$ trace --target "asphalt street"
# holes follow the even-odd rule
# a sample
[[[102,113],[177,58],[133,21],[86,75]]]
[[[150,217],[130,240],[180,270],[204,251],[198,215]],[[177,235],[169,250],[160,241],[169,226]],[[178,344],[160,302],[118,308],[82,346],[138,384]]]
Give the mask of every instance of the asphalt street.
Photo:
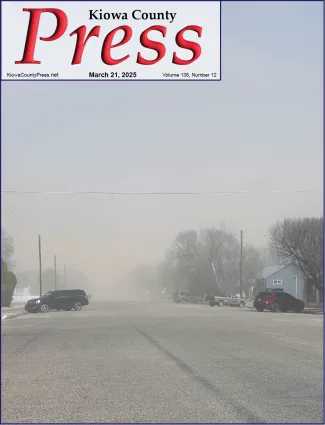
[[[323,422],[323,316],[283,313],[257,312],[251,309],[209,307],[204,305],[177,305],[170,302],[138,303],[112,302],[94,302],[79,312],[52,312],[44,314],[28,314],[2,322],[2,423],[137,422],[217,422],[272,423]]]

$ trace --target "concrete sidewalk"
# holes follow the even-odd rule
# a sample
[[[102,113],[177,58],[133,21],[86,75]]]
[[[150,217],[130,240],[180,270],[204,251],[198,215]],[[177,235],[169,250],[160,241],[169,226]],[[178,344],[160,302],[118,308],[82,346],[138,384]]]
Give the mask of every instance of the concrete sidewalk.
[[[1,308],[1,318],[2,322],[4,320],[11,319],[13,318],[27,313],[24,308],[24,305],[19,305],[17,306],[7,307]]]
[[[13,305],[9,307],[2,307],[1,309],[2,313],[3,311],[7,312],[10,311],[14,311],[18,309],[24,308],[24,304],[20,304],[18,305]]]

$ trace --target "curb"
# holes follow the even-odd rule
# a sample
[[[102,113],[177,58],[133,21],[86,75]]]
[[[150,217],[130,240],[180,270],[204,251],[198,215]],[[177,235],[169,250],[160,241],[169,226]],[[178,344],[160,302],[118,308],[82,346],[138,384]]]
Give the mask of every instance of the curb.
[[[28,312],[22,311],[20,312],[19,312],[11,314],[6,314],[2,315],[1,319],[2,321],[12,319],[25,314]]]
[[[309,310],[305,310],[301,313],[306,314],[320,315],[324,315],[324,312],[322,311],[315,311]]]
[[[325,313],[321,310],[304,310],[299,314],[309,314],[318,315],[322,315]],[[246,306],[246,308],[250,309],[254,309],[254,307],[252,306]]]

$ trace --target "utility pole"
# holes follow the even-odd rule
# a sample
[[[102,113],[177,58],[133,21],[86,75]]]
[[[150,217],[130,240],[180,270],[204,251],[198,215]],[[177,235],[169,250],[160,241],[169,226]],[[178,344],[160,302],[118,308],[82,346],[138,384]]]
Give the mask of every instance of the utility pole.
[[[240,236],[240,296],[242,299],[243,295],[243,232],[241,229]]]
[[[217,289],[218,290],[218,294],[217,294],[218,296],[220,292],[220,288],[219,288],[217,275],[214,263],[215,262],[211,261],[212,265],[213,272],[215,277]]]
[[[41,244],[41,237],[39,234],[38,238],[39,252],[39,284],[40,298],[42,295],[42,261]]]
[[[66,266],[64,263],[64,278],[65,290],[67,288],[66,273]]]
[[[57,275],[56,260],[56,255],[54,255],[54,278],[55,290],[57,290]]]

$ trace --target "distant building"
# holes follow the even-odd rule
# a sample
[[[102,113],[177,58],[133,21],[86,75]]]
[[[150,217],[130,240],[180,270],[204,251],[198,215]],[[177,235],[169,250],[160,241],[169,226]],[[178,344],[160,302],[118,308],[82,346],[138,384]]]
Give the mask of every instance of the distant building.
[[[39,293],[39,276],[37,272],[33,271],[26,271],[22,272],[16,272],[17,281],[16,289],[19,290],[26,288],[29,288],[30,294],[33,296],[37,296]]]
[[[33,298],[29,287],[16,287],[14,292],[13,295],[13,304],[18,303],[23,303],[27,302],[30,298]]]
[[[255,284],[251,286],[250,295],[254,297],[259,292],[263,291],[267,288],[281,289],[297,298],[298,298],[309,304],[318,304],[322,303],[322,299],[313,282],[307,279],[299,268],[294,263],[286,266],[280,265],[265,267],[262,271],[261,275],[255,280]]]

